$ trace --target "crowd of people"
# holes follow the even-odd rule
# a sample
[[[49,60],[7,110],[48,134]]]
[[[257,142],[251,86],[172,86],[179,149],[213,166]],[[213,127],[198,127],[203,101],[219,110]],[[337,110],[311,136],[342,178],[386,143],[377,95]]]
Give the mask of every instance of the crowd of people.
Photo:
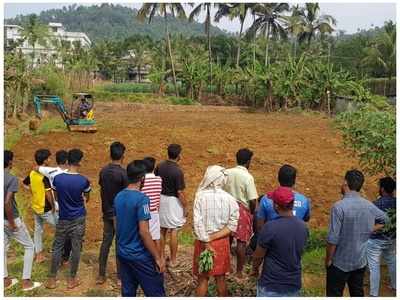
[[[264,195],[259,195],[250,169],[253,153],[245,147],[236,153],[237,166],[228,169],[214,164],[208,167],[197,189],[193,203],[193,227],[195,238],[193,254],[193,275],[197,281],[196,296],[207,296],[210,276],[215,278],[218,296],[229,296],[225,277],[232,272],[237,281],[248,280],[249,275],[257,278],[257,297],[284,297],[299,296],[302,285],[301,257],[309,239],[309,230],[307,224],[311,217],[311,201],[295,189],[297,169],[289,165],[282,165],[277,174],[279,186]],[[178,247],[178,232],[185,224],[190,209],[185,192],[184,174],[179,164],[182,148],[177,144],[168,145],[166,159],[158,163],[151,157],[130,161],[125,168],[125,146],[118,141],[110,145],[110,162],[100,170],[98,181],[102,206],[103,238],[99,253],[96,284],[101,285],[107,281],[107,263],[110,249],[115,236],[116,268],[122,296],[135,297],[139,286],[146,296],[166,296],[164,276],[167,265],[171,271],[179,266]],[[56,166],[50,167],[51,152],[47,149],[38,149],[34,157],[36,165],[22,182],[24,187],[31,191],[31,205],[34,223],[34,236],[33,241],[19,213],[15,198],[19,188],[18,177],[11,174],[14,157],[12,151],[4,150],[4,236],[5,240],[4,269],[4,285],[6,289],[18,284],[18,279],[9,277],[7,270],[7,252],[12,238],[24,247],[22,290],[27,291],[40,287],[43,283],[31,281],[32,264],[46,261],[43,248],[44,222],[55,228],[49,272],[45,287],[52,290],[58,286],[57,273],[61,266],[70,268],[67,288],[72,289],[81,284],[77,276],[86,226],[86,206],[90,199],[91,182],[79,172],[83,155],[80,149],[61,150],[56,153]],[[395,230],[384,227],[389,221],[388,213],[396,210],[395,181],[390,177],[380,178],[378,186],[380,197],[372,203],[360,194],[364,181],[363,173],[354,169],[346,172],[341,186],[342,198],[331,207],[326,250],[326,296],[342,296],[347,283],[350,296],[364,296],[364,274],[368,266],[370,275],[370,296],[378,296],[380,285],[380,262],[382,257],[388,266],[392,289],[396,290]],[[213,252],[213,264],[209,271],[201,271],[199,258],[204,249]],[[252,265],[250,274],[245,273],[246,262]],[[232,254],[237,265],[232,269]],[[169,245],[169,256],[166,250],[167,240]]]

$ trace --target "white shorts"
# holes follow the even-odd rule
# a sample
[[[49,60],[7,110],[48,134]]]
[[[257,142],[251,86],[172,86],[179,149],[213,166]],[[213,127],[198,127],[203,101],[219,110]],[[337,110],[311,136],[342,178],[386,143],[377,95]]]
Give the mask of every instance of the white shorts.
[[[150,212],[151,218],[149,221],[149,229],[153,240],[159,240],[160,238],[160,222],[159,213],[155,211],[156,212]]]
[[[182,227],[186,223],[186,219],[184,216],[183,208],[178,198],[173,196],[160,195],[160,206],[159,210],[160,222],[161,229],[162,228],[174,229]]]

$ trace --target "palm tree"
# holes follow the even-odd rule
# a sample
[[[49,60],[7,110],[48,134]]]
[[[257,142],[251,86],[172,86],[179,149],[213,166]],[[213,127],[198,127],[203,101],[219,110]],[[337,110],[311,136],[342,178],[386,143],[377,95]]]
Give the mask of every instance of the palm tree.
[[[289,5],[286,3],[260,3],[255,6],[254,9],[257,17],[250,28],[248,30],[248,34],[252,36],[257,34],[257,32],[264,33],[266,38],[265,57],[265,66],[269,65],[268,64],[268,60],[269,42],[270,36],[275,37],[286,38],[286,32],[283,26],[284,19],[283,18],[283,13],[289,10]]]
[[[372,44],[364,50],[366,55],[361,62],[365,65],[382,67],[390,80],[396,71],[396,25],[391,21],[385,23],[383,32],[380,34],[378,36]]]
[[[311,40],[315,37],[317,32],[321,35],[328,33],[332,33],[336,24],[335,18],[330,15],[319,15],[320,11],[319,3],[306,3],[305,9],[301,10],[301,15],[303,19],[303,29],[299,36],[299,43],[306,41],[309,47],[310,46]]]
[[[241,48],[241,41],[243,30],[244,23],[247,15],[247,12],[253,8],[257,4],[251,3],[235,3],[233,4],[219,4],[219,8],[215,16],[215,22],[219,22],[222,17],[229,17],[230,20],[233,20],[235,18],[239,18],[240,24],[240,29],[238,39],[238,45],[236,59],[236,67],[239,67],[240,54]]]
[[[282,16],[282,19],[283,17],[286,28],[286,30],[291,36],[292,41],[293,45],[293,56],[296,57],[297,48],[297,44],[299,36],[303,31],[304,29],[304,21],[302,16],[303,12],[304,9],[299,7],[299,5],[294,5],[291,9],[292,14],[289,16]]]
[[[155,14],[160,14],[164,18],[165,22],[165,32],[167,47],[170,59],[173,76],[174,83],[176,94],[176,96],[179,96],[179,93],[177,85],[176,78],[174,63],[173,59],[170,39],[169,35],[168,22],[168,10],[173,17],[177,16],[178,18],[185,19],[186,15],[182,4],[178,3],[144,3],[138,12],[137,16],[140,21],[144,21],[145,18],[148,18],[150,24]]]
[[[200,3],[198,6],[193,9],[189,16],[189,22],[193,21],[195,17],[198,17],[202,9],[206,11],[206,18],[204,23],[205,29],[205,34],[207,35],[208,45],[208,53],[209,73],[209,85],[213,84],[212,83],[212,62],[211,41],[210,37],[211,17],[211,3]]]
[[[26,40],[32,47],[32,68],[35,63],[35,50],[37,44],[44,46],[46,46],[49,35],[49,31],[48,26],[40,23],[38,17],[34,14],[30,14],[27,21],[24,25],[23,29],[21,34],[24,41]]]

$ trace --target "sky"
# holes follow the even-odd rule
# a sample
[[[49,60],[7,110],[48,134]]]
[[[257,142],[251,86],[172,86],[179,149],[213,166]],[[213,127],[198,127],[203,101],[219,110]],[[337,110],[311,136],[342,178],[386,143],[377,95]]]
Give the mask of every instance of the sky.
[[[386,20],[391,20],[396,21],[396,4],[382,1],[381,3],[365,3],[361,2],[355,3],[348,2],[334,3],[324,2],[320,3],[321,13],[331,15],[335,17],[337,21],[337,30],[343,30],[347,33],[355,33],[359,29],[368,29],[377,26],[382,26]],[[71,5],[75,2],[63,3],[5,3],[4,12],[4,18],[14,17],[19,14],[39,13],[44,10],[55,8],[61,8],[65,6]],[[212,24],[230,32],[239,32],[240,24],[238,20],[232,21],[224,17],[219,23]],[[128,4],[124,3],[119,4],[140,9],[141,3]],[[249,15],[246,20],[244,29],[248,28],[251,23],[252,19]],[[84,5],[93,5],[97,3],[80,3]],[[203,21],[201,15],[199,21]]]

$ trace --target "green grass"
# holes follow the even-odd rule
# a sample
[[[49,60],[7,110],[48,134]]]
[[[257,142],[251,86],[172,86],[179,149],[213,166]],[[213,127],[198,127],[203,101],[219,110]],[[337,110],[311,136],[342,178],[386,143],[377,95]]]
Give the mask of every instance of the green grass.
[[[326,244],[327,230],[325,229],[313,229],[315,230],[310,230],[309,235],[306,246],[305,252],[309,252],[309,251],[321,248],[325,248]]]
[[[29,131],[29,122],[21,122],[17,127],[10,129],[5,132],[4,140],[5,144],[4,145],[5,149],[12,149],[21,139],[25,134],[31,134],[36,135],[47,134],[52,131],[57,130],[61,131],[66,130],[66,126],[61,117],[57,116],[58,117],[52,117],[41,121],[39,128],[35,131]]]
[[[192,246],[194,245],[195,238],[192,232],[180,231],[178,233],[178,241],[179,245]]]
[[[151,93],[155,92],[157,88],[156,86],[152,84],[142,83],[143,84],[135,83],[116,83],[112,84],[108,84],[101,86],[101,90],[108,92],[117,93]]]
[[[174,96],[170,96],[166,98],[171,104],[176,105],[192,105],[197,104],[197,102],[189,98],[176,97]]]
[[[49,132],[54,131],[62,131],[67,130],[66,124],[64,122],[61,117],[51,117],[51,118],[43,120],[40,124],[39,128],[34,132],[34,135],[48,134]]]
[[[310,288],[306,289],[302,288],[300,291],[300,297],[325,297],[326,293],[325,292],[325,286],[316,288]]]
[[[303,272],[311,273],[316,274],[324,274],[325,270],[324,264],[325,252],[325,248],[320,248],[305,252],[302,257],[302,264]]]
[[[107,290],[99,288],[97,289],[89,289],[85,294],[86,297],[114,297],[118,296],[118,292],[113,291],[111,290]]]
[[[5,144],[4,145],[5,149],[11,149],[21,138],[23,134],[19,128],[16,128],[11,130],[5,134],[5,141],[4,139]]]

